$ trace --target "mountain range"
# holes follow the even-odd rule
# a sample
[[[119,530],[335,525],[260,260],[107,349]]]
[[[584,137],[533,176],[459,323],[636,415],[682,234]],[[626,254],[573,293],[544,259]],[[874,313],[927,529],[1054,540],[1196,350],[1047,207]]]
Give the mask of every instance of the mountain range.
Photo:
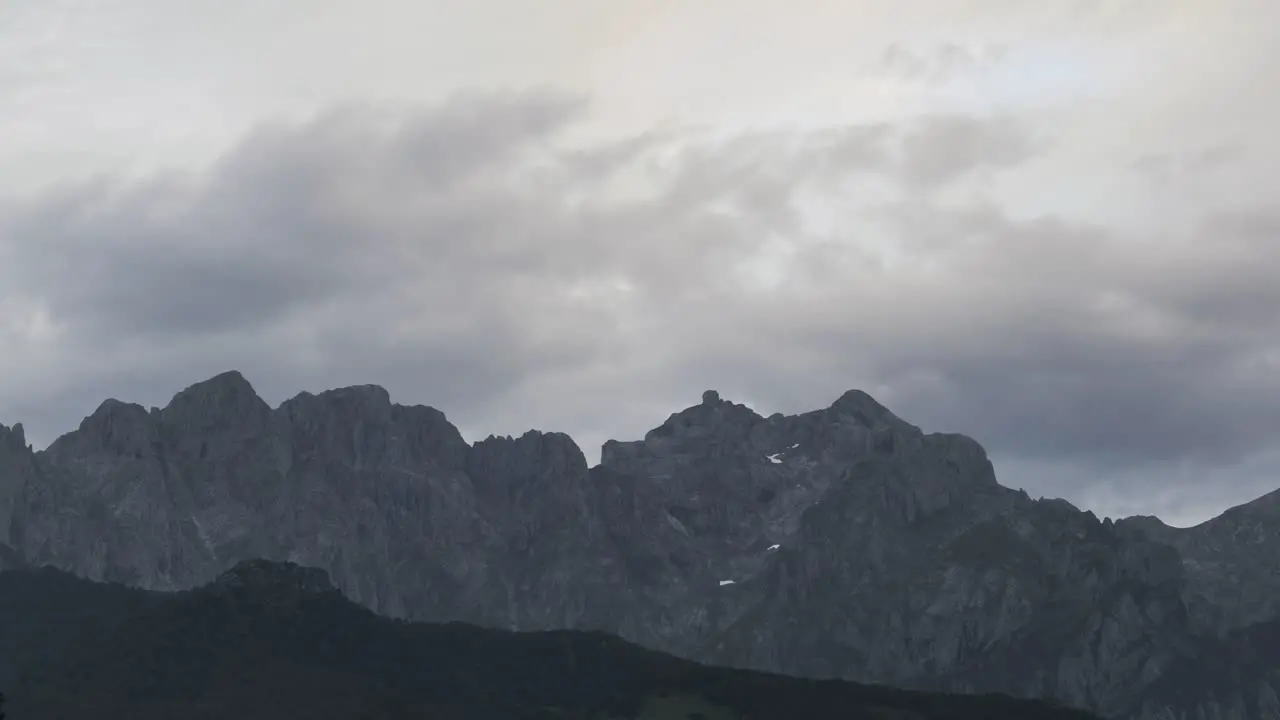
[[[861,391],[847,392],[826,408],[794,416],[758,414],[711,391],[634,442],[607,441],[594,468],[567,434],[535,432],[468,443],[439,410],[394,404],[382,387],[357,386],[294,397],[273,410],[238,372],[227,372],[181,391],[161,410],[108,399],[73,431],[36,453],[18,424],[0,433],[0,567],[49,565],[85,578],[158,591],[183,591],[207,584],[246,560],[261,559],[321,568],[343,595],[379,615],[414,621],[461,622],[510,631],[595,631],[699,662],[813,678],[835,678],[921,690],[1047,698],[1116,719],[1280,718],[1280,592],[1280,491],[1190,529],[1172,528],[1149,516],[1104,521],[1061,500],[1039,500],[1000,485],[982,446],[964,435],[922,432]]]
[[[578,631],[519,633],[460,624],[409,623],[378,616],[341,596],[322,570],[255,559],[237,564],[210,583],[188,591],[163,593],[83,580],[51,568],[0,572],[0,640],[7,652],[0,656],[0,677],[12,690],[14,719],[148,720],[152,718],[277,718],[410,720],[767,720],[868,718],[878,720],[1096,720],[1096,716],[1047,703],[998,695],[946,695],[709,667],[639,647],[606,634]]]

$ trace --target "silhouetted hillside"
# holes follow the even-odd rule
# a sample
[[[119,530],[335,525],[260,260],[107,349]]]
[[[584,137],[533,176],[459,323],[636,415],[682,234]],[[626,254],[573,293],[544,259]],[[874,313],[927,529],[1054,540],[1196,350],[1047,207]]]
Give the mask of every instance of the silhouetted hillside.
[[[841,718],[1088,719],[1087,713],[1001,696],[958,696],[911,692],[838,681],[804,680],[755,672],[712,668],[641,648],[608,635],[573,631],[519,633],[454,624],[416,624],[384,618],[345,599],[320,571],[290,564],[256,561],[239,564],[215,582],[192,591],[166,594],[90,582],[50,569],[0,572],[0,677],[9,696],[11,720],[35,719],[260,718],[646,718],[652,720]]]

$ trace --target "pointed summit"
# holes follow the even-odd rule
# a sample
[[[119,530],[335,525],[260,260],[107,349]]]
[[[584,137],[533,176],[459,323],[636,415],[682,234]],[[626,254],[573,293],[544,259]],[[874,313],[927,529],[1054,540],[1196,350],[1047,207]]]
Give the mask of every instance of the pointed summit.
[[[238,370],[229,370],[216,375],[204,381],[196,383],[177,393],[171,402],[170,407],[181,401],[190,401],[196,398],[208,398],[213,399],[222,398],[257,397],[255,390],[245,377]]]
[[[271,410],[241,373],[234,369],[219,374],[207,380],[190,386],[177,394],[161,412],[164,423],[180,427],[210,430],[225,424],[243,425],[244,429],[255,429],[263,426],[269,418]]]
[[[882,426],[913,430],[919,432],[918,428],[902,420],[886,407],[862,390],[853,389],[844,393],[830,406],[829,410],[842,415],[851,416],[870,429]]]
[[[10,427],[0,424],[0,446],[8,447],[17,450],[27,449],[27,445],[24,428],[21,423],[17,423]]]
[[[107,399],[90,415],[84,418],[76,431],[61,436],[49,446],[48,452],[57,457],[65,453],[80,454],[102,451],[126,457],[142,457],[150,453],[156,437],[156,429],[152,418],[142,406],[113,399]]]
[[[4,568],[7,562],[4,558],[5,542],[11,542],[11,522],[15,509],[22,499],[23,489],[38,475],[34,455],[26,442],[22,425],[16,423],[11,430],[0,424],[0,569]]]
[[[888,409],[863,390],[857,389],[850,389],[844,393],[832,404],[832,408],[865,410],[878,415],[884,413],[889,413]]]

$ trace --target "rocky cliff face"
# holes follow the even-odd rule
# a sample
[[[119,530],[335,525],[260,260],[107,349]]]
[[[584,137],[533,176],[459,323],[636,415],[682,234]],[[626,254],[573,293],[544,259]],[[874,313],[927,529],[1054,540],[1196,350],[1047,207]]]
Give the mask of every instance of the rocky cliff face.
[[[0,562],[50,564],[84,576],[156,589],[182,589],[210,581],[244,559],[263,558],[322,568],[344,594],[382,614],[426,620],[460,620],[516,629],[594,628],[695,659],[775,671],[945,690],[992,691],[1053,698],[1121,718],[1271,718],[1280,658],[1270,657],[1245,685],[1167,685],[1171,677],[1192,677],[1205,658],[1245,650],[1252,632],[1277,616],[1280,501],[1268,497],[1192,530],[1175,530],[1148,518],[1106,523],[1061,501],[1036,501],[998,484],[982,447],[965,436],[922,433],[861,392],[851,390],[826,409],[795,416],[761,416],[712,392],[635,442],[607,442],[600,465],[589,469],[575,442],[563,434],[534,432],[468,444],[439,411],[394,405],[383,389],[366,385],[295,397],[273,410],[233,371],[183,390],[164,410],[109,401],[43,452],[31,452],[19,427],[0,430],[0,542]]]
[[[1153,517],[1128,518],[1119,523],[1122,529],[1134,535],[1148,538],[1176,549],[1183,558],[1187,581],[1184,587],[1184,595],[1198,630],[1220,635],[1280,616],[1280,490],[1276,490],[1250,503],[1227,510],[1220,516],[1192,528],[1172,528]]]

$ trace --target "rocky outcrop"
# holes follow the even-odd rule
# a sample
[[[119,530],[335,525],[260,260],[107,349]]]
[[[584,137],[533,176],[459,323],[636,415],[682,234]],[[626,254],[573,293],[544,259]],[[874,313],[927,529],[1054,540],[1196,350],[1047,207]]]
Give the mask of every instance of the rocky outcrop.
[[[31,485],[39,473],[33,453],[26,441],[23,426],[18,424],[10,428],[0,425],[0,546],[8,547],[2,541],[8,538],[11,531],[15,511],[23,505],[23,490]]]
[[[1204,717],[1219,720],[1242,720],[1250,718],[1280,719],[1280,620],[1273,619],[1216,637],[1197,638],[1193,656],[1169,669],[1145,690],[1137,716],[1145,720],[1199,720]]]
[[[532,431],[518,438],[491,437],[470,446],[439,411],[395,405],[381,387],[365,386],[301,395],[270,409],[242,376],[232,371],[186,389],[160,410],[108,400],[75,430],[37,454],[26,445],[19,427],[0,431],[0,529],[18,563],[50,564],[92,578],[173,591],[209,582],[242,561],[260,558],[322,569],[343,594],[384,615],[434,621],[461,620],[514,629],[597,629],[690,658],[758,669],[933,689],[1048,697],[1118,717],[1184,717],[1239,701],[1243,718],[1264,718],[1278,658],[1261,670],[1251,692],[1181,683],[1174,694],[1161,685],[1276,616],[1276,501],[1265,499],[1186,532],[1144,518],[1105,522],[1060,500],[1036,500],[1000,485],[981,445],[962,435],[923,433],[860,391],[847,392],[827,408],[795,416],[762,416],[711,391],[636,442],[606,442],[600,465],[591,468],[568,435]]]
[[[1220,635],[1280,616],[1280,490],[1276,490],[1254,501],[1225,511],[1222,515],[1191,528],[1173,528],[1152,517],[1137,517],[1123,520],[1118,524],[1125,531],[1175,548],[1182,559],[1187,580],[1183,593],[1199,631]]]

